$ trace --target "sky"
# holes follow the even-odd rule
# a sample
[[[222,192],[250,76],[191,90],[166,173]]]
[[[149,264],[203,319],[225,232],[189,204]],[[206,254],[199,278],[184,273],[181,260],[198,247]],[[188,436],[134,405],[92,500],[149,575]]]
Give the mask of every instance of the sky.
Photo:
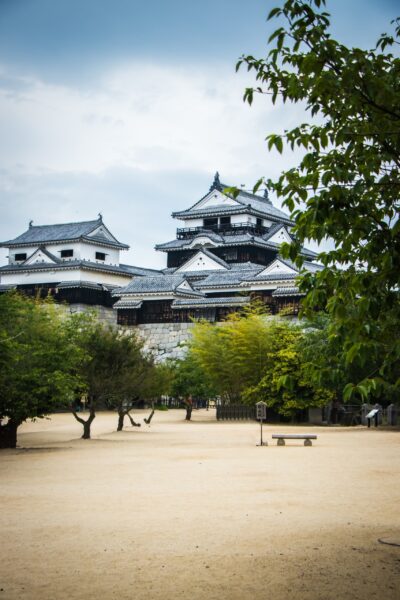
[[[301,107],[272,107],[264,96],[256,100],[251,108],[242,102],[244,88],[255,83],[247,72],[234,73],[236,61],[243,54],[266,55],[267,39],[277,24],[265,22],[268,13],[278,0],[203,0],[199,2],[187,0],[43,0],[0,0],[0,240],[10,240],[25,231],[31,219],[36,225],[91,220],[101,212],[107,226],[117,238],[132,248],[121,255],[121,262],[155,268],[166,267],[166,255],[154,250],[154,244],[172,240],[181,222],[171,219],[171,213],[191,206],[207,192],[217,169],[224,183],[250,188],[261,175],[272,179],[299,160],[297,154],[268,152],[264,137],[305,121]],[[327,0],[327,9],[332,15],[332,34],[348,45],[372,48],[381,33],[389,30],[389,21],[397,16],[397,0]],[[7,252],[0,249],[0,264],[5,264]]]

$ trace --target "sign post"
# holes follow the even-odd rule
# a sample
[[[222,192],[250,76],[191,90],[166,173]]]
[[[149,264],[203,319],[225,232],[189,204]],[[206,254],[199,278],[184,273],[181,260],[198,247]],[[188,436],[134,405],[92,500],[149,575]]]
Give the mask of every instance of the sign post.
[[[266,420],[267,406],[266,402],[261,401],[256,403],[256,416],[257,420],[260,420],[260,444],[256,445],[263,446],[268,446],[268,443],[263,441],[263,421]]]

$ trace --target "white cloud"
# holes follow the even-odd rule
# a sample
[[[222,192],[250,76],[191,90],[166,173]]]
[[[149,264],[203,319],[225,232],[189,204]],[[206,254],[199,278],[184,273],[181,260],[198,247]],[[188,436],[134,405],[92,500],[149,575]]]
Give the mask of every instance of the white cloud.
[[[10,90],[10,79],[0,92],[0,124],[7,140],[0,148],[0,160],[5,167],[14,168],[16,164],[24,165],[27,170],[76,171],[95,173],[114,167],[129,167],[146,171],[187,169],[211,172],[217,168],[228,175],[251,176],[253,171],[259,171],[266,157],[264,137],[267,132],[275,130],[282,116],[280,108],[273,108],[263,101],[256,102],[251,109],[241,101],[245,84],[245,76],[229,72],[226,66],[189,69],[138,64],[129,64],[104,74],[103,80],[91,92],[21,77],[14,80],[24,87],[20,93]],[[275,157],[275,165],[269,165],[274,171],[281,170],[283,161]]]
[[[221,65],[187,68],[129,63],[104,73],[102,80],[89,89],[54,84],[31,77],[11,75],[0,68],[0,125],[2,132],[0,143],[0,199],[2,214],[0,221],[0,239],[8,239],[23,232],[30,218],[37,224],[94,219],[100,209],[114,233],[133,248],[124,261],[151,266],[165,265],[165,257],[153,253],[154,244],[174,238],[171,212],[191,205],[207,192],[214,172],[218,169],[224,182],[236,185],[244,183],[250,186],[261,176],[276,177],[283,169],[297,161],[291,153],[280,156],[275,152],[268,154],[264,139],[267,133],[279,131],[298,123],[304,116],[300,108],[271,107],[266,97],[258,98],[251,108],[242,101],[244,88],[254,82],[246,73],[235,74],[231,66]]]

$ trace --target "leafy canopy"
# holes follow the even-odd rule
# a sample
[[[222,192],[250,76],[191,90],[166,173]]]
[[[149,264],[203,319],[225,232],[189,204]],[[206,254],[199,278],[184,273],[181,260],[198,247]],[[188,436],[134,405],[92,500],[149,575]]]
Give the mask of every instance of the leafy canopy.
[[[69,402],[77,388],[84,383],[75,374],[84,357],[82,350],[71,340],[70,331],[73,327],[74,316],[64,316],[50,301],[41,301],[25,297],[16,293],[0,294],[0,421],[6,418],[18,425],[27,419],[42,417],[64,403]]]
[[[301,246],[310,239],[319,243],[329,237],[335,242],[335,249],[320,252],[319,259],[325,268],[317,273],[303,273],[301,288],[308,293],[303,306],[307,312],[325,307],[332,317],[332,332],[339,338],[347,366],[356,361],[366,364],[370,354],[379,355],[378,365],[362,381],[365,396],[383,380],[399,385],[400,340],[399,331],[400,314],[399,289],[400,257],[400,222],[398,218],[400,197],[400,60],[391,50],[399,45],[400,28],[399,19],[395,21],[393,35],[383,33],[373,49],[348,48],[331,37],[329,15],[324,9],[324,0],[287,0],[270,12],[269,19],[278,19],[280,24],[269,39],[269,50],[265,60],[243,55],[236,67],[244,65],[256,75],[257,87],[246,89],[245,98],[251,105],[255,94],[265,94],[270,101],[305,105],[310,120],[280,134],[267,135],[268,147],[281,153],[285,147],[305,149],[300,165],[282,173],[277,182],[268,181],[266,185],[280,196],[295,220],[295,243],[282,245],[282,254],[302,266]],[[262,178],[253,189],[259,189]]]
[[[289,320],[265,316],[257,307],[248,309],[244,313],[232,315],[227,321],[216,326],[206,322],[201,322],[195,325],[187,359],[195,363],[203,373],[203,381],[208,383],[224,399],[229,402],[242,401],[252,403],[262,400],[282,414],[287,416],[307,407],[323,405],[332,398],[333,394],[318,384],[314,384],[306,369],[300,344],[305,334],[300,326]]]

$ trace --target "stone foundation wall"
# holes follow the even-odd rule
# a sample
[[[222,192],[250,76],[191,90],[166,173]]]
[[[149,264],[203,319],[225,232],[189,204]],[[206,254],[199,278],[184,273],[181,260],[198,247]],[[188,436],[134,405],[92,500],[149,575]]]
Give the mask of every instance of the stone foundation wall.
[[[144,349],[154,354],[157,362],[161,362],[169,358],[182,358],[186,353],[185,344],[190,337],[193,323],[155,323],[153,324],[142,324],[131,327],[119,327],[123,330],[135,330],[144,340]],[[82,304],[75,304],[67,305],[58,305],[69,312],[74,313],[86,312],[92,310],[96,312],[100,321],[113,326],[117,326],[117,311],[107,307],[101,306],[90,306]]]
[[[60,307],[63,310],[65,310],[72,314],[93,311],[97,314],[98,319],[102,322],[113,326],[117,326],[117,316],[116,311],[111,308],[98,305],[88,305],[76,303],[77,304],[57,304],[56,306]]]
[[[161,362],[169,358],[181,358],[185,355],[186,349],[185,343],[190,339],[192,329],[194,325],[193,323],[156,323],[152,324],[142,324],[132,328],[137,331],[142,336],[145,341],[145,350],[152,352],[155,356],[157,361]]]

